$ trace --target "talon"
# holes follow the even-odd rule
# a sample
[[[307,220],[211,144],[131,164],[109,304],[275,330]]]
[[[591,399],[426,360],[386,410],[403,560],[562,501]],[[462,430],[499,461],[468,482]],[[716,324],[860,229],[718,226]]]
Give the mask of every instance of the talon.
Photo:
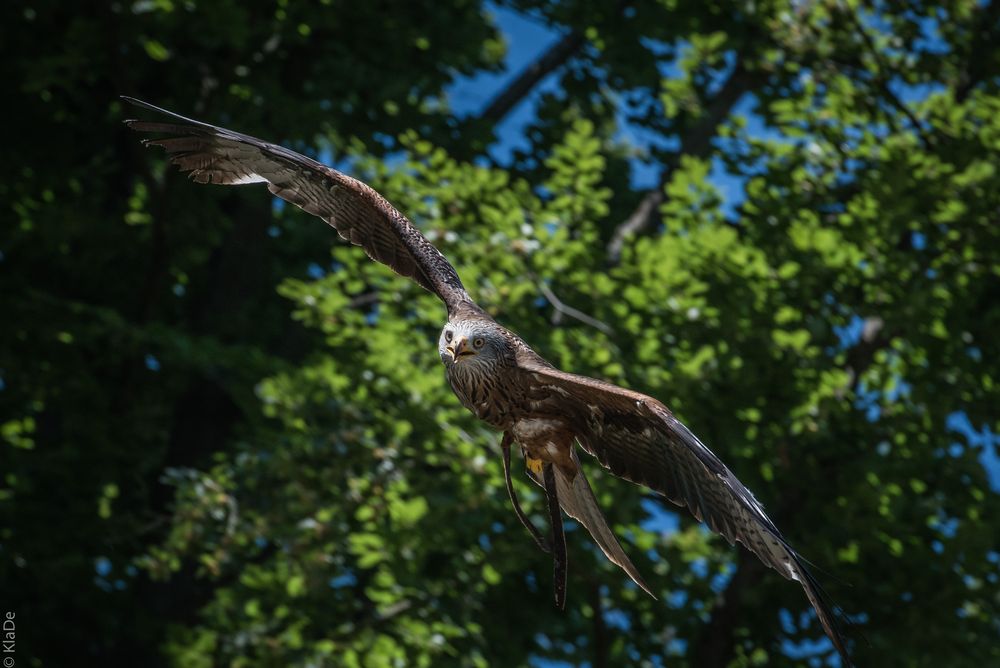
[[[543,461],[539,459],[535,459],[530,457],[531,456],[526,456],[526,464],[528,469],[537,475],[541,475],[543,468]]]

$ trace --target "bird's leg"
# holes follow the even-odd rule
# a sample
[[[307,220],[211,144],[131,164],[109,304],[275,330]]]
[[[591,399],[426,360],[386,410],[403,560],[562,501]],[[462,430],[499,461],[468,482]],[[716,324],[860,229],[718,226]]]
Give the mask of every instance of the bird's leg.
[[[567,588],[567,559],[565,538],[560,507],[558,499],[554,468],[555,464],[545,464],[543,474],[544,486],[548,502],[552,532],[552,551],[554,563],[554,592],[556,605],[560,610],[565,608]]]
[[[506,486],[516,515],[529,532],[540,549],[546,553],[550,553],[551,550],[546,540],[522,510],[518,501],[512,482],[510,464],[510,447],[513,439],[508,432],[504,432],[501,443],[504,474]]]

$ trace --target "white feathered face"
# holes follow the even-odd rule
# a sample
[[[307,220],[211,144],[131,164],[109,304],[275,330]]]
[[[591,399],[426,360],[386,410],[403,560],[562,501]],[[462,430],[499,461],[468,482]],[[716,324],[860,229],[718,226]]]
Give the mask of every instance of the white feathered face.
[[[442,330],[439,340],[439,354],[445,366],[473,364],[479,364],[498,359],[507,342],[495,328],[490,328],[487,323],[469,321],[448,322]]]

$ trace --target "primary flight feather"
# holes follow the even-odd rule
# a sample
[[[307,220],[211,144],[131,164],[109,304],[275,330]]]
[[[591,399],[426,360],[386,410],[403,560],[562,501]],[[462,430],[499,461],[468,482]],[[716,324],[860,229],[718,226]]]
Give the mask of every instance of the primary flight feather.
[[[449,313],[438,342],[447,380],[462,404],[480,419],[503,432],[505,462],[509,461],[509,444],[518,443],[527,458],[530,478],[544,487],[549,498],[588,530],[604,553],[646,591],[651,592],[604,519],[576,454],[576,442],[613,474],[656,491],[677,505],[686,506],[696,518],[731,542],[740,541],[766,565],[799,582],[846,667],[852,665],[832,609],[796,551],[790,547],[747,487],[657,399],[602,381],[559,371],[532,350],[522,339],[496,322],[471,299],[453,266],[398,210],[368,185],[289,149],[229,130],[180,116],[133,98],[122,99],[170,118],[170,122],[126,120],[132,130],[165,134],[165,138],[144,140],[144,144],[162,147],[177,166],[197,182],[230,185],[265,183],[273,194],[326,221],[347,241],[362,247],[369,256],[439,296]],[[555,540],[547,545],[522,514],[508,482],[516,511],[544,548],[556,551],[557,599],[560,603],[560,565],[564,589],[565,558],[557,509],[553,517]]]

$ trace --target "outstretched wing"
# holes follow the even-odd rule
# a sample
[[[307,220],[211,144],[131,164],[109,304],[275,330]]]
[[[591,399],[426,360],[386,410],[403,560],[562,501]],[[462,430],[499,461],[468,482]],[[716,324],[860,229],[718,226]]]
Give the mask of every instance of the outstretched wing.
[[[676,504],[687,507],[694,516],[731,542],[740,541],[763,562],[786,577],[800,582],[823,627],[847,667],[851,663],[836,622],[836,616],[815,579],[807,570],[802,559],[783,537],[753,495],[717,457],[660,402],[648,396],[603,381],[559,371],[530,351],[523,351],[518,360],[519,367],[530,376],[529,383],[553,397],[561,397],[559,404],[577,426],[577,439],[584,449],[615,475],[659,492]]]
[[[326,221],[346,240],[362,247],[371,258],[388,266],[400,275],[411,278],[444,301],[450,313],[473,304],[453,266],[407,219],[376,191],[360,181],[286,148],[223,128],[193,120],[136,99],[122,96],[125,101],[170,117],[171,122],[128,120],[126,124],[136,131],[169,134],[168,138],[144,140],[144,144],[162,147],[168,152],[170,161],[199,183],[234,185],[265,182],[273,194]]]

